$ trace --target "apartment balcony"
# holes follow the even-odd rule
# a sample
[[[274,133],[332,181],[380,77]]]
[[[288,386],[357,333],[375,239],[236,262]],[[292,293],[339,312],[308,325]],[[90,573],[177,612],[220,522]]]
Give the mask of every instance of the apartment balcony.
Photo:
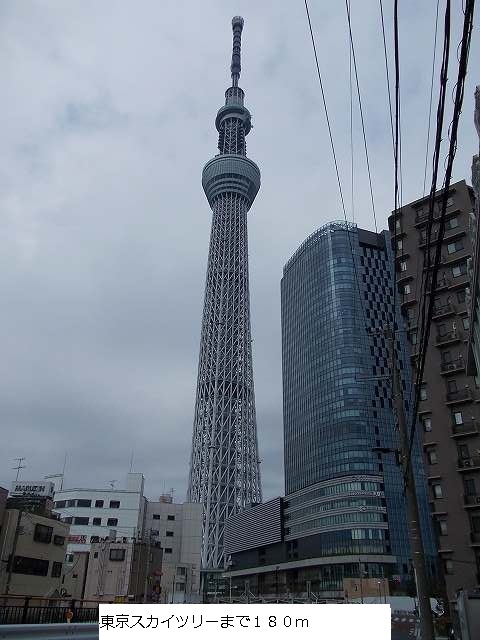
[[[479,431],[477,421],[473,419],[460,424],[452,424],[452,433],[451,437],[472,436],[478,435]]]
[[[451,279],[445,276],[444,276],[437,278],[436,287],[436,291],[447,289],[451,284]]]
[[[443,334],[438,333],[435,339],[435,346],[443,346],[448,344],[452,344],[460,341],[463,339],[463,335],[461,331],[456,329],[450,331]]]
[[[405,271],[397,273],[397,284],[399,285],[404,283],[410,280],[413,280],[413,275],[409,274]]]
[[[420,213],[417,212],[415,216],[415,226],[418,226],[426,223],[428,219],[429,213],[428,209],[427,211],[423,211]]]
[[[469,508],[480,508],[480,494],[469,495],[465,494],[464,493],[463,499],[464,497],[464,507]]]
[[[457,471],[467,471],[473,469],[480,469],[480,456],[473,456],[468,458],[459,458],[457,462]]]
[[[407,294],[401,294],[400,292],[401,305],[403,309],[404,306],[416,304],[417,301],[416,294],[412,292]]]
[[[444,253],[441,254],[441,265],[448,265],[467,259],[471,257],[471,251],[465,249],[461,249],[452,254]]]
[[[459,288],[464,287],[470,284],[470,277],[468,273],[465,273],[451,279],[448,286],[451,289],[455,289]]]
[[[471,532],[470,534],[472,547],[473,546],[480,546],[480,532]]]
[[[452,303],[446,303],[448,304],[434,306],[433,311],[432,319],[436,320],[456,313],[456,306]]]
[[[447,392],[446,397],[446,404],[449,405],[458,404],[466,402],[473,401],[474,397],[472,390],[468,387],[466,387],[462,389],[458,389],[455,391]]]
[[[448,375],[465,369],[465,363],[463,359],[464,358],[461,358],[448,362],[441,363],[441,375]]]

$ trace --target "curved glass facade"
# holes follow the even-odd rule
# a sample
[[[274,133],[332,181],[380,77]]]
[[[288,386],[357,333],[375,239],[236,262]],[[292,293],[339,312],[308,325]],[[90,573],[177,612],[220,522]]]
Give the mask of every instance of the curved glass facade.
[[[387,325],[401,326],[401,315],[393,309],[393,264],[388,233],[374,234],[343,222],[335,222],[324,226],[306,240],[285,266],[281,287],[282,311],[284,442],[286,501],[286,540],[311,535],[328,536],[328,543],[322,551],[331,555],[363,553],[381,555],[391,574],[407,581],[411,566],[402,472],[392,454],[381,455],[371,450],[376,447],[398,448],[399,443],[393,411],[387,338],[383,331]],[[435,551],[429,516],[425,475],[417,441],[414,461],[426,551],[433,558]],[[405,332],[396,332],[396,347],[405,397],[410,398],[411,382]]]

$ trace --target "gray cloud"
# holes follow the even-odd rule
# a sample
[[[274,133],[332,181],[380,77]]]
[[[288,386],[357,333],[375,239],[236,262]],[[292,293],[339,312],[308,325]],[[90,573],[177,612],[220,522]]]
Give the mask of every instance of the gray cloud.
[[[200,185],[202,165],[217,151],[214,118],[228,83],[232,15],[245,15],[242,84],[255,126],[248,139],[249,154],[262,169],[262,187],[249,219],[251,297],[257,413],[265,497],[283,491],[280,301],[280,281],[283,264],[308,234],[327,221],[342,217],[303,4],[269,1],[152,2],[40,2],[18,3],[13,0],[2,3],[0,68],[4,92],[1,126],[0,208],[3,240],[0,255],[0,294],[3,304],[0,319],[0,416],[2,435],[0,484],[7,485],[14,476],[12,458],[24,455],[28,466],[22,476],[33,478],[59,471],[68,452],[66,485],[100,485],[127,473],[132,449],[135,453],[134,469],[145,473],[151,497],[172,486],[180,499],[186,492],[204,283],[211,215]],[[400,8],[403,128],[403,200],[421,196],[434,12],[433,4],[409,1]],[[384,228],[393,203],[393,165],[377,1],[351,4],[374,182],[379,228]],[[347,203],[349,195],[349,109],[347,31],[343,3],[310,3]],[[478,42],[475,30],[454,179],[469,178],[471,157],[476,147],[472,116]],[[355,116],[356,217],[362,226],[373,228],[357,110]],[[452,43],[461,37],[458,17]],[[387,15],[389,45],[391,49],[391,15]]]

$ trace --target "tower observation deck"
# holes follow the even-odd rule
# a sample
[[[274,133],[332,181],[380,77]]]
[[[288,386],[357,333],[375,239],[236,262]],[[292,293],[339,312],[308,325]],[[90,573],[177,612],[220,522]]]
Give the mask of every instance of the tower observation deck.
[[[213,214],[205,290],[188,491],[188,501],[204,503],[202,566],[206,569],[222,568],[224,564],[223,536],[226,519],[251,504],[261,502],[261,493],[254,393],[249,299],[247,215],[260,187],[260,171],[256,164],[246,156],[246,137],[251,129],[251,114],[244,105],[244,92],[238,85],[241,68],[241,37],[244,18],[234,17],[232,21],[233,45],[231,68],[232,85],[225,92],[225,105],[218,110],[215,123],[219,136],[218,145],[219,153],[206,164],[203,170],[202,185]]]

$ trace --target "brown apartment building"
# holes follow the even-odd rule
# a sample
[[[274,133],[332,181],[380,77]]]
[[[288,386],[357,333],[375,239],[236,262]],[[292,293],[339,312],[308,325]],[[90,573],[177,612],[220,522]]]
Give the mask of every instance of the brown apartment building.
[[[419,411],[423,435],[423,446],[428,480],[431,512],[437,536],[438,550],[444,569],[449,600],[453,600],[457,589],[463,587],[470,588],[480,583],[480,391],[472,376],[467,375],[466,368],[469,319],[467,303],[469,280],[468,261],[473,251],[470,233],[474,198],[473,191],[463,180],[449,187],[447,216],[435,297],[433,319],[422,384]],[[411,349],[412,364],[415,368],[420,295],[426,245],[426,228],[429,201],[428,196],[401,207],[396,224],[393,215],[388,219],[393,241],[396,245],[398,286],[402,311],[406,322]],[[435,221],[432,230],[432,253],[437,246],[439,199],[443,192],[437,191],[434,213]]]

